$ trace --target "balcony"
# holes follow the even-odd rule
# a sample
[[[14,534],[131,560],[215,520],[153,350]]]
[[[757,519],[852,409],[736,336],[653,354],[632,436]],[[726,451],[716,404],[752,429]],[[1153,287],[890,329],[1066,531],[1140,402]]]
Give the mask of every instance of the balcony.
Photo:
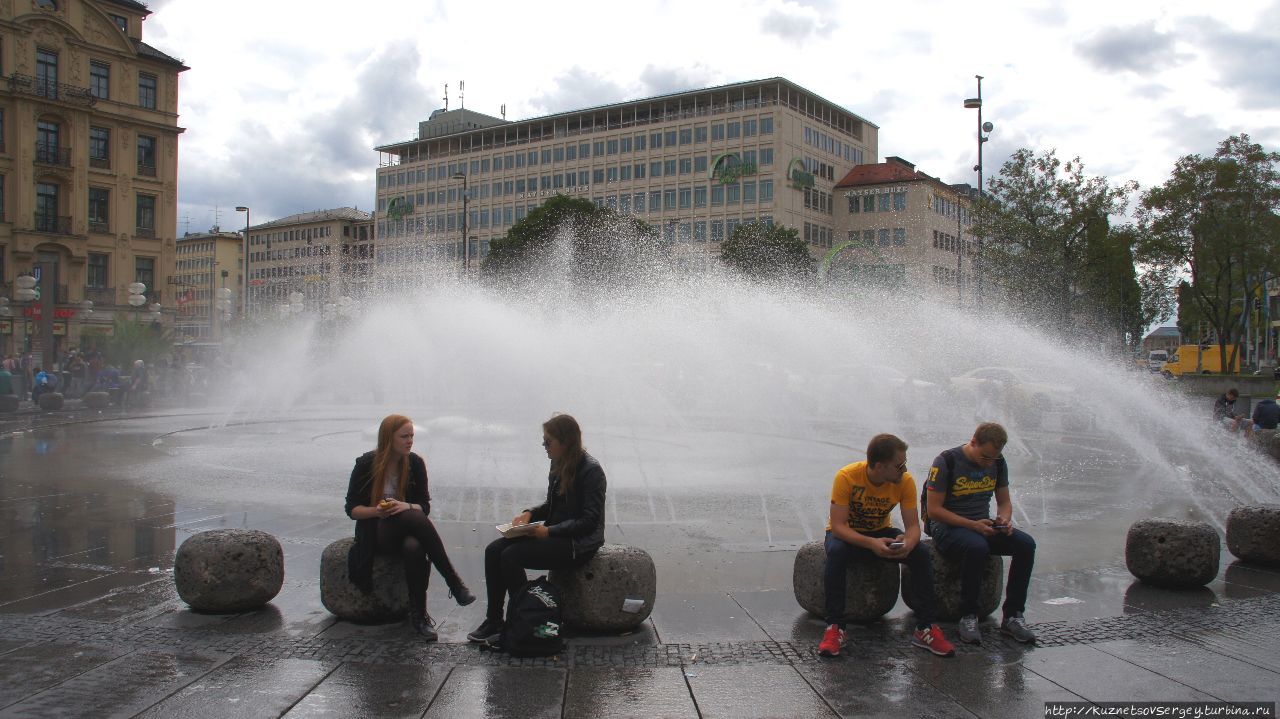
[[[33,229],[38,232],[54,233],[59,234],[71,234],[71,216],[59,216],[37,212],[34,216]]]
[[[110,169],[110,160],[106,157],[90,157],[89,160],[90,167],[100,169]]]
[[[116,293],[113,288],[105,287],[94,287],[86,286],[84,289],[84,299],[93,301],[96,306],[116,305]]]
[[[35,162],[39,163],[57,165],[67,167],[71,165],[70,159],[71,151],[69,147],[64,147],[54,144],[37,142],[35,145]]]
[[[9,76],[8,83],[10,91],[84,107],[92,107],[98,99],[92,95],[89,89],[41,79],[28,75],[15,73]]]
[[[135,230],[134,236],[138,238],[149,239],[154,239],[155,235],[155,231],[153,227],[137,227]]]
[[[150,165],[139,163],[137,169],[137,173],[139,176],[156,177],[156,168],[154,164]]]
[[[90,220],[88,224],[89,232],[97,234],[110,234],[109,222]]]

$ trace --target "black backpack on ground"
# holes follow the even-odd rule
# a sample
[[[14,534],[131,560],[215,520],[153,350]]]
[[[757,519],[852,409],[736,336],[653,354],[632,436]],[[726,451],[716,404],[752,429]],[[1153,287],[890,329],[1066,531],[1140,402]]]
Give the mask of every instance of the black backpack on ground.
[[[921,486],[921,493],[919,503],[920,518],[923,532],[932,537],[927,509],[927,479]],[[955,448],[951,448],[943,451],[940,455],[944,458],[949,478],[955,474],[955,452],[960,451]],[[1005,461],[1002,455],[996,459],[996,470],[998,474],[1005,467]]]
[[[562,625],[561,592],[543,575],[522,586],[509,603],[504,627],[500,641],[501,650],[518,657],[531,657],[548,656],[560,653],[565,645],[560,633]]]

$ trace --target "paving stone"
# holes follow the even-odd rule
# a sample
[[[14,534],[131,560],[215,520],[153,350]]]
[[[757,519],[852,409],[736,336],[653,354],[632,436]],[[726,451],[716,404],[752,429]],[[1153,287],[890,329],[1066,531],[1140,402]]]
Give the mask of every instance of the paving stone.
[[[181,690],[138,716],[159,719],[184,719],[201,717],[254,716],[279,716],[305,696],[335,668],[334,663],[296,659],[265,659],[249,656],[239,656],[204,674]]]
[[[421,717],[427,709],[449,672],[449,668],[399,664],[370,664],[355,662],[348,662],[341,665],[316,686],[284,716],[292,719],[326,717]]]
[[[1022,667],[1021,662],[1039,649],[1020,644],[985,641],[983,646],[958,645],[957,657],[944,659],[932,656],[914,648],[903,650],[915,652],[906,663],[921,683],[933,687],[973,714],[983,717],[1014,717],[1043,716],[1044,701],[1083,701],[1081,697]]]
[[[767,636],[743,609],[725,593],[673,593],[664,594],[662,602],[655,610],[651,618],[661,640],[666,644],[715,640],[738,641],[766,640]]]
[[[675,667],[651,668],[637,668],[624,673],[611,669],[594,669],[586,667],[574,667],[568,674],[568,684],[565,695],[565,719],[594,719],[598,717],[647,719],[651,717],[678,718],[699,716],[681,668]]]
[[[0,707],[7,706],[65,680],[108,662],[127,653],[127,649],[105,645],[72,644],[63,642],[45,643],[16,642],[5,640],[22,646],[0,656]]]
[[[939,719],[955,717],[964,713],[963,709],[947,695],[924,681],[912,671],[907,660],[882,656],[871,657],[844,657],[807,664],[799,670],[807,681],[842,717],[882,717],[886,719],[908,716],[926,719]],[[875,692],[861,691],[860,687],[876,686]]]
[[[538,667],[458,667],[451,672],[423,717],[453,718],[467,716],[482,716],[494,719],[559,719],[562,715],[562,706],[565,688],[566,672],[562,669]]]
[[[805,682],[792,666],[701,666],[694,664],[685,668],[685,675],[701,716],[705,719],[720,717],[834,717],[838,716],[820,695]],[[767,691],[749,691],[751,687],[767,687]]]
[[[87,716],[104,717],[131,717],[200,677],[224,660],[215,656],[148,651],[130,653],[75,676],[4,709],[7,717]]]
[[[1200,689],[1221,701],[1252,701],[1273,700],[1280,680],[1280,674],[1273,671],[1259,672],[1255,665],[1202,647],[1176,637],[1138,642],[1131,640],[1097,643],[1092,647],[1173,680]]]
[[[172,604],[177,600],[177,591],[168,577],[143,584],[120,587],[109,591],[106,595],[94,600],[62,610],[59,615],[102,621],[113,621],[144,613],[158,613],[157,605]]]
[[[1052,648],[1039,648],[1023,657],[1022,666],[1090,702],[1127,701],[1141,702],[1148,701],[1213,701],[1211,696],[1090,646],[1069,646]]]

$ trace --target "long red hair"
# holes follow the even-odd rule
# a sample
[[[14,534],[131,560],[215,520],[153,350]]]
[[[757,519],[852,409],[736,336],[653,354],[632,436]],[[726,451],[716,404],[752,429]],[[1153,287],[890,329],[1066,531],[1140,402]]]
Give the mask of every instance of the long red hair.
[[[370,504],[375,506],[383,497],[387,473],[393,461],[392,442],[395,434],[406,424],[411,424],[411,419],[405,416],[393,414],[384,418],[379,426],[377,445],[374,456],[371,485]],[[396,497],[404,498],[409,472],[408,454],[398,459]]]

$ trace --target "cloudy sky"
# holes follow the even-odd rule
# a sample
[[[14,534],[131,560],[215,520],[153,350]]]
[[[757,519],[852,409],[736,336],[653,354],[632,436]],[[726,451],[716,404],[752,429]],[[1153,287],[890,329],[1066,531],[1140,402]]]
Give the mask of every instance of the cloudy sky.
[[[1228,135],[1244,131],[1273,151],[1280,148],[1280,2],[1137,0],[958,3],[932,0],[877,3],[831,0],[724,0],[562,4],[468,0],[371,0],[360,4],[327,0],[152,0],[143,39],[191,66],[180,78],[180,231],[241,226],[236,204],[253,207],[253,223],[329,206],[373,206],[376,145],[410,139],[449,86],[450,108],[457,108],[459,80],[466,80],[466,107],[515,120],[658,94],[775,76],[785,77],[881,126],[880,155],[899,155],[949,182],[975,181],[976,114],[961,107],[983,74],[984,118],[997,126],[984,156],[989,175],[1017,147],[1056,148],[1061,157],[1080,156],[1089,172],[1148,186],[1163,182],[1179,155],[1210,152]]]

